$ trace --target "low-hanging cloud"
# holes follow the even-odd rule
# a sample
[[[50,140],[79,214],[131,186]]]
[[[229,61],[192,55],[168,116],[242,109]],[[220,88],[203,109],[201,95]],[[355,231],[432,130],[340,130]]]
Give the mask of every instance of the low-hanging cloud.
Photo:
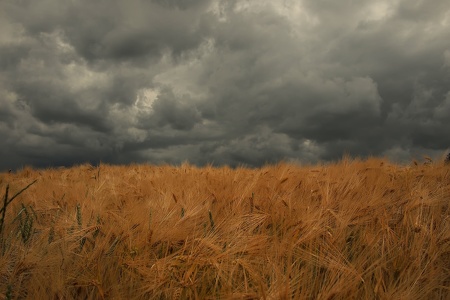
[[[127,163],[131,162],[221,164],[256,166],[285,159],[309,163],[338,159],[345,153],[357,156],[384,155],[401,162],[419,154],[440,155],[450,147],[450,85],[450,5],[444,0],[410,2],[406,0],[348,1],[283,0],[275,1],[162,0],[100,1],[21,1],[5,0],[0,3],[0,138],[0,169],[16,168],[28,164],[40,167],[91,162]]]

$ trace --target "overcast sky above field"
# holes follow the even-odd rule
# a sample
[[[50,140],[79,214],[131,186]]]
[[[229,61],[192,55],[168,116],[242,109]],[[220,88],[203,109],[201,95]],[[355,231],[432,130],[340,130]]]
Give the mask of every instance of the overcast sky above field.
[[[450,4],[448,0],[241,0],[98,0],[0,0],[0,170],[13,169],[26,165],[42,167],[78,164],[83,162],[128,163],[132,162],[175,163],[186,161],[201,165],[206,163],[256,166],[284,159],[310,163],[340,159],[345,152],[353,156],[386,156],[399,162],[424,155],[442,155],[450,146]]]

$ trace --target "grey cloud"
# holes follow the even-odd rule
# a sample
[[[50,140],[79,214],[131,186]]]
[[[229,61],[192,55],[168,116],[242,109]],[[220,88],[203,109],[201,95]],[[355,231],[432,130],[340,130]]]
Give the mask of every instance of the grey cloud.
[[[203,151],[204,155],[210,156],[211,161],[221,164],[230,164],[234,166],[241,164],[252,166],[268,163],[275,163],[278,161],[288,158],[292,155],[292,151],[289,138],[283,135],[278,134],[274,134],[269,130],[263,128],[256,133],[247,135],[233,139],[223,143],[219,143],[212,152],[207,151]]]
[[[0,45],[0,70],[13,70],[17,67],[20,62],[21,58],[28,56],[30,49],[29,45],[20,44],[16,45],[12,44],[5,45]]]
[[[381,133],[382,121],[380,113],[382,100],[378,93],[376,85],[370,78],[354,78],[347,81],[338,78],[323,82],[318,78],[310,82],[304,81],[305,87],[285,87],[291,88],[292,92],[283,94],[288,95],[288,104],[283,102],[273,105],[270,109],[266,110],[266,114],[271,112],[270,123],[275,132],[281,132],[286,134],[294,140],[308,139],[318,142],[323,148],[321,154],[323,159],[337,159],[345,152],[357,155],[377,155],[381,149],[378,137]],[[277,115],[283,115],[277,119]]]
[[[417,21],[434,23],[438,19],[445,18],[449,10],[449,6],[447,2],[438,0],[426,1],[421,0],[414,3],[407,1],[401,1],[398,6],[397,15],[401,18],[409,21],[412,23],[417,23]]]
[[[357,156],[384,155],[403,162],[419,154],[437,155],[450,146],[448,135],[450,107],[450,46],[448,42],[450,5],[445,0],[421,1],[329,1],[295,0],[271,1],[162,0],[100,1],[5,1],[0,2],[0,135],[5,144],[1,151],[0,169],[15,167],[28,163],[38,166],[101,161],[115,163],[136,161],[179,163],[185,160],[199,164],[259,165],[284,159],[306,162],[338,159],[345,153]]]
[[[82,1],[72,2],[48,0],[46,1],[26,1],[20,4],[14,1],[6,1],[5,14],[21,23],[31,36],[43,33],[49,33],[59,30],[63,32],[70,43],[85,60],[93,61],[111,60],[115,61],[134,60],[138,59],[142,56],[160,57],[166,48],[174,53],[179,54],[186,50],[194,48],[202,41],[202,34],[197,32],[199,14],[205,6],[206,1],[191,1],[179,2],[180,6],[170,1],[144,1],[140,0],[124,1]],[[178,6],[187,8],[191,5],[195,5],[196,10],[180,11],[173,9]]]
[[[411,101],[406,107],[402,108],[395,106],[389,116],[388,121],[394,129],[398,125],[403,131],[408,133],[412,146],[433,150],[439,150],[449,148],[450,139],[447,133],[447,129],[450,125],[450,121],[448,117],[450,112],[449,105],[450,101],[449,92],[443,100],[441,93],[435,92],[431,89],[427,89],[423,86],[419,86],[414,89],[414,94]]]
[[[196,8],[203,7],[209,3],[211,1],[207,0],[152,0],[153,2],[158,4],[164,7],[172,8],[176,8],[184,10]]]
[[[180,97],[186,99],[179,99],[171,90],[166,88],[159,94],[157,99],[153,104],[153,111],[152,115],[156,120],[158,126],[170,125],[173,129],[180,130],[191,130],[195,124],[201,121],[200,114],[190,102],[188,94]]]

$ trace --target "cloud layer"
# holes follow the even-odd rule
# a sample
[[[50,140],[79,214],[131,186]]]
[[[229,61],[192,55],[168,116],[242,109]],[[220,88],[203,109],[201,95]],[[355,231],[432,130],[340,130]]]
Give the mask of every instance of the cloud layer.
[[[450,5],[446,0],[419,1],[397,0],[355,1],[307,0],[228,0],[162,0],[68,1],[60,0],[24,1],[2,0],[0,8],[0,171],[29,164],[41,167],[103,161],[111,163],[147,162],[154,163],[179,163],[185,161],[202,165],[206,163],[255,166],[284,159],[310,163],[338,159],[345,153],[356,156],[386,156],[400,162],[419,154],[440,155],[450,147],[450,63]]]

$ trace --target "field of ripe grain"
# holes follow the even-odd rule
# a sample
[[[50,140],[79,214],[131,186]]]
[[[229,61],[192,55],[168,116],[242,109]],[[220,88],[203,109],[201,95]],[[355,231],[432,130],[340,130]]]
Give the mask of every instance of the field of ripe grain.
[[[450,299],[450,165],[441,162],[425,165],[399,166],[380,159],[358,160],[344,159],[336,164],[308,166],[281,163],[256,169],[203,167],[199,168],[186,164],[177,167],[144,165],[112,166],[103,164],[97,167],[83,165],[67,169],[34,170],[29,167],[12,174],[0,173],[0,195],[3,225],[0,241],[0,299]],[[35,183],[10,202],[11,197],[37,179]]]

